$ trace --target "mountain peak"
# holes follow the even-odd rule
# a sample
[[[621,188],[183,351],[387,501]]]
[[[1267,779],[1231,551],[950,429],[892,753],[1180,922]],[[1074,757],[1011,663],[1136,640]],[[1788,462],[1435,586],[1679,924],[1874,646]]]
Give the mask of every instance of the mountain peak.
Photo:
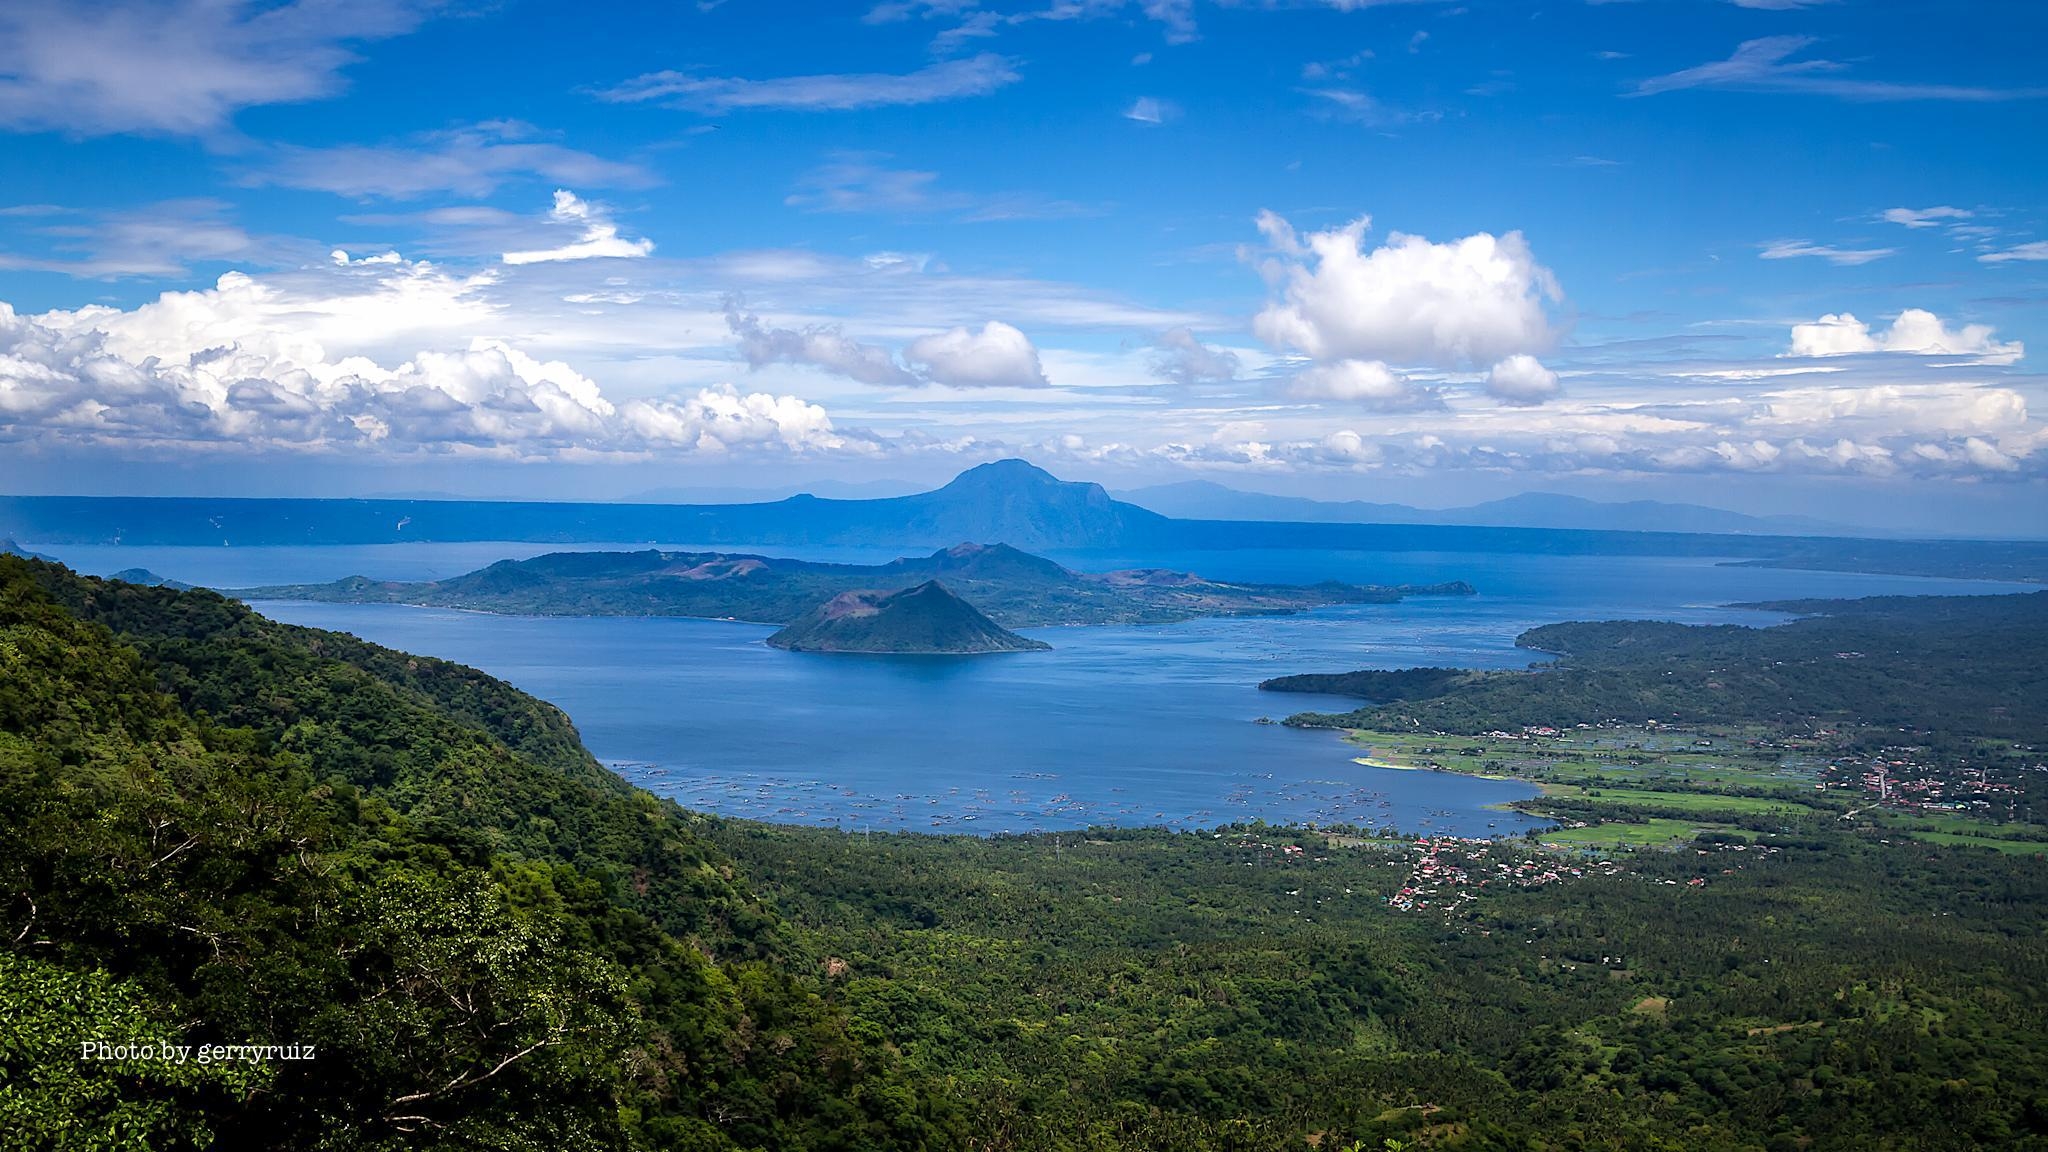
[[[1062,485],[1068,483],[1039,467],[1019,458],[1008,458],[978,465],[959,474],[941,490],[1001,488],[1011,489],[1042,488]]]
[[[988,544],[965,542],[935,552],[926,557],[898,559],[892,566],[950,574],[966,579],[1030,578],[1060,581],[1072,578],[1072,574],[1056,562],[1000,542]]]

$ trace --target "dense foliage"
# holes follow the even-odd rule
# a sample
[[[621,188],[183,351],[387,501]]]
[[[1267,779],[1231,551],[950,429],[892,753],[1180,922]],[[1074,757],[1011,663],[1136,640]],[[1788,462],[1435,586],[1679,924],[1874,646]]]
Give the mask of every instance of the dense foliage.
[[[1533,888],[1492,881],[1458,910],[1394,912],[1387,898],[1414,882],[1420,846],[1267,828],[1227,829],[1223,835],[1122,832],[968,840],[904,835],[867,838],[734,823],[716,837],[792,918],[844,959],[845,996],[856,1015],[895,1036],[914,1066],[951,1077],[977,1102],[978,1148],[1301,1149],[1311,1133],[1330,1146],[1485,1149],[2048,1149],[2048,864],[2037,858],[1862,842],[1820,822],[1724,844],[1633,855],[1612,872],[1504,842],[1459,861],[1476,879],[1530,861],[1562,878]]]
[[[218,596],[80,579],[55,567],[0,557],[0,864],[8,883],[0,1024],[0,1115],[28,1148],[449,1147],[917,1148],[956,1145],[957,1118],[917,1092],[886,1049],[820,995],[817,974],[686,813],[626,787],[591,760],[560,713],[471,670],[267,621]],[[90,1042],[313,1045],[316,1060],[124,1067],[79,1057]]]

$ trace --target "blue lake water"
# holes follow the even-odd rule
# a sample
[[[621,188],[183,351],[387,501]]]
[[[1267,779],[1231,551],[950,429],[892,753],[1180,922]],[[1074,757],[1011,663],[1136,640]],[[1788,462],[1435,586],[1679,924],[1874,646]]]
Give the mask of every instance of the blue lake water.
[[[1200,827],[1241,820],[1347,823],[1462,835],[1514,835],[1532,822],[1494,806],[1533,794],[1516,783],[1363,767],[1340,737],[1255,723],[1302,710],[1349,708],[1351,700],[1257,692],[1259,680],[1291,672],[1427,665],[1519,667],[1532,657],[1511,643],[1525,628],[1566,619],[1639,618],[1766,624],[1776,616],[1721,607],[1742,600],[1899,594],[1969,594],[2031,590],[2002,583],[1722,567],[1699,559],[1243,550],[1169,555],[1053,554],[1077,569],[1164,565],[1237,580],[1398,582],[1471,581],[1481,595],[1329,609],[1292,617],[1204,620],[1166,626],[1032,630],[1055,651],[969,658],[831,656],[768,649],[765,626],[681,619],[509,617],[409,607],[265,602],[265,614],[475,666],[563,707],[595,754],[633,782],[700,810],[790,823],[991,833],[1114,824]],[[95,574],[142,566],[166,576],[219,587],[328,580],[355,573],[390,579],[431,579],[564,546],[466,543],[229,549],[30,546]],[[892,558],[895,550],[803,551],[810,558],[867,562]]]

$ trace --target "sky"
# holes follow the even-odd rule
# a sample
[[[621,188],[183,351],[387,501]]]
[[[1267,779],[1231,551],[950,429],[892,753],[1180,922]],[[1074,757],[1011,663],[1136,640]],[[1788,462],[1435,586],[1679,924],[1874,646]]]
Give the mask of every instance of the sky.
[[[1118,489],[1196,479],[1285,494],[1446,506],[1531,490],[1693,502],[1902,528],[2048,533],[2048,4],[1854,1],[892,0],[871,4],[146,0],[118,4],[9,0],[0,24],[0,492],[286,495],[416,493],[601,500],[668,488],[911,490],[1006,455]]]

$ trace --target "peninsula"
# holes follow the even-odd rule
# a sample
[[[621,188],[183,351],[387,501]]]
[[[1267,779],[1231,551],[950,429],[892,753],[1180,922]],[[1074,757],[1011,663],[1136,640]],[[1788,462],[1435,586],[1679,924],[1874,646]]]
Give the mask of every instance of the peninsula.
[[[846,592],[900,591],[938,580],[1002,628],[1161,623],[1213,616],[1280,614],[1333,605],[1391,603],[1410,595],[1470,595],[1475,589],[1464,583],[1387,586],[1325,582],[1308,585],[1231,583],[1159,568],[1083,573],[1004,544],[964,543],[921,557],[899,559],[883,565],[828,564],[749,554],[663,551],[553,553],[520,561],[504,561],[444,581],[416,583],[385,582],[357,576],[329,583],[244,589],[233,593],[243,599],[407,604],[533,615],[683,616],[787,624]]]

